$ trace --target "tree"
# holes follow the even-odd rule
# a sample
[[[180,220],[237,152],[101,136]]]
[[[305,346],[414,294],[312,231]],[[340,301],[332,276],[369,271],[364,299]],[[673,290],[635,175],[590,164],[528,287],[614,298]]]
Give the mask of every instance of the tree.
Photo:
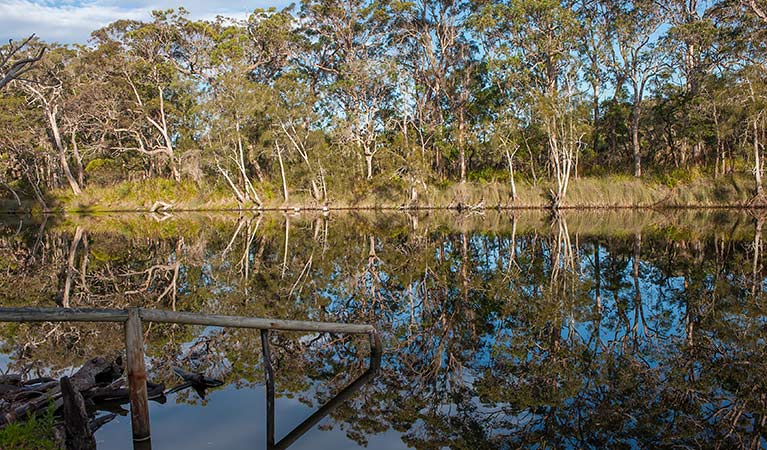
[[[69,162],[69,151],[66,141],[66,137],[61,127],[62,121],[62,114],[67,114],[64,110],[65,91],[68,87],[67,71],[76,55],[71,50],[60,47],[51,51],[44,65],[39,66],[33,81],[23,84],[22,88],[40,108],[46,123],[51,145],[57,155],[60,167],[73,194],[78,197],[82,192],[81,185],[72,173]],[[77,148],[73,146],[73,151]]]
[[[512,1],[491,6],[492,10],[487,13],[494,18],[497,34],[509,35],[513,56],[511,60],[518,75],[518,92],[524,92],[524,100],[532,105],[530,114],[523,119],[529,123],[538,122],[546,133],[550,167],[554,177],[556,190],[550,193],[553,207],[559,207],[565,198],[578,154],[582,148],[585,131],[580,110],[579,73],[580,62],[570,50],[576,39],[577,24],[573,11],[552,0],[539,0],[532,2]]]
[[[182,132],[186,121],[194,118],[184,114],[194,107],[194,88],[191,82],[182,78],[174,57],[178,40],[178,29],[169,18],[177,20],[187,12],[182,9],[173,17],[173,10],[154,12],[154,21],[150,23],[130,21],[119,21],[94,34],[101,46],[116,48],[124,44],[125,50],[111,54],[118,59],[110,61],[114,71],[115,95],[119,96],[118,104],[128,112],[113,130],[120,144],[114,148],[123,151],[136,151],[151,158],[162,158],[169,168],[174,181],[181,181],[180,160],[177,149],[185,137]]]
[[[611,26],[606,29],[606,39],[613,50],[610,59],[610,65],[616,79],[628,79],[631,92],[631,142],[632,146],[634,177],[642,177],[642,156],[639,133],[644,96],[648,83],[659,74],[664,62],[653,40],[658,29],[663,23],[663,17],[657,2],[648,0],[638,0],[629,2],[608,2],[606,8]]]
[[[322,106],[327,117],[336,117],[335,121],[329,123],[333,128],[339,144],[343,147],[350,147],[365,161],[364,177],[371,180],[374,172],[374,159],[381,146],[380,137],[387,127],[386,118],[392,94],[390,63],[386,54],[385,29],[386,20],[380,1],[356,0],[342,4],[332,1],[321,0],[302,2],[301,13],[305,48],[301,63],[316,83],[329,94]]]
[[[19,79],[33,68],[34,64],[41,60],[44,54],[46,48],[44,46],[38,49],[34,54],[28,55],[24,53],[24,49],[35,37],[34,33],[19,43],[14,43],[11,39],[7,45],[0,48],[0,91],[13,80]]]

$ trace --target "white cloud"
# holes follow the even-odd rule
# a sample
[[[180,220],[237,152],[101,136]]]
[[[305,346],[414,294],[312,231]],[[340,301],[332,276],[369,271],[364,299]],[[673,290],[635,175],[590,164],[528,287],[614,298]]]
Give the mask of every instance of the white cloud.
[[[244,18],[255,8],[274,6],[280,8],[290,3],[286,0],[258,0],[246,3],[230,0],[212,2],[201,0],[193,0],[182,2],[168,0],[152,1],[136,0],[128,2],[121,2],[114,0],[59,0],[0,0],[0,40],[18,39],[35,33],[44,40],[66,43],[86,43],[91,32],[118,19],[126,19],[149,20],[152,10],[183,7],[189,11],[192,18],[210,19],[219,14],[230,17]]]

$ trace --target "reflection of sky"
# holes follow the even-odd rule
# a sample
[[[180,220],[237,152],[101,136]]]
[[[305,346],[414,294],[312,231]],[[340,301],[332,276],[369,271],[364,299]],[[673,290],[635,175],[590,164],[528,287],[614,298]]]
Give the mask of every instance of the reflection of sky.
[[[241,389],[230,386],[209,393],[207,406],[176,404],[174,396],[163,405],[150,401],[150,413],[153,450],[169,450],[173,449],[196,450],[210,449],[231,450],[265,448],[266,436],[265,392],[263,386]],[[291,450],[327,449],[342,450],[359,448],[353,441],[347,438],[344,431],[335,426],[332,430],[320,430],[316,427],[303,436],[291,446]],[[314,411],[298,400],[278,397],[276,401],[276,413],[275,417],[276,438],[280,439]],[[129,447],[131,440],[130,417],[117,417],[96,433],[99,450],[122,450]],[[369,449],[392,449],[407,448],[393,430],[369,438]],[[331,424],[330,420],[325,418],[319,426]]]
[[[471,261],[471,284],[481,290],[484,297],[469,298],[470,307],[475,307],[485,296],[491,302],[520,301],[499,296],[526,294],[525,303],[505,316],[503,306],[489,316],[490,329],[480,331],[475,342],[459,356],[464,367],[460,380],[469,388],[481,383],[484,369],[498,370],[510,347],[532,339],[526,323],[535,319],[523,315],[536,312],[533,293],[548,281],[551,268],[550,241],[532,249],[543,268],[530,262],[526,255],[531,251],[529,236],[518,235],[519,273],[505,279],[509,250],[505,241],[479,233],[470,234],[468,257]],[[386,342],[415,340],[397,352],[389,352],[384,359],[384,367],[398,371],[404,356],[415,356],[423,360],[436,357],[445,362],[443,350],[426,344],[425,340],[444,330],[448,334],[466,332],[459,326],[447,331],[431,322],[429,315],[454,308],[460,296],[462,254],[459,235],[441,244],[446,258],[442,268],[434,261],[430,261],[437,276],[412,271],[409,266],[397,266],[386,241],[377,246],[380,276],[376,288],[391,308],[376,312]],[[264,448],[265,412],[263,387],[237,389],[230,386],[211,393],[206,407],[176,404],[173,396],[166,405],[151,404],[154,449]],[[642,243],[642,257],[638,282],[644,314],[650,327],[659,331],[662,336],[651,339],[639,333],[640,341],[656,341],[635,350],[649,355],[648,364],[657,368],[657,345],[672,350],[684,337],[685,286],[675,267],[661,269],[652,263],[659,260],[651,239]],[[355,252],[344,253],[325,274],[318,264],[308,276],[316,284],[288,301],[305,306],[298,309],[307,317],[353,321],[361,317],[374,317],[362,305],[373,284],[371,275],[362,275],[368,263],[366,247],[355,262],[346,259]],[[635,294],[632,253],[628,237],[610,253],[610,246],[599,246],[604,312],[599,335],[605,343],[622,338],[634,323]],[[220,248],[206,247],[205,263],[188,262],[183,256],[178,289],[180,301],[202,286],[215,294],[205,298],[205,304],[228,301],[226,293],[240,290],[239,277],[223,276],[236,274],[239,268],[220,260]],[[580,261],[576,305],[565,319],[574,321],[572,330],[579,336],[568,335],[569,322],[562,327],[562,338],[572,337],[576,342],[588,342],[595,322],[591,314],[595,307],[593,246],[605,241],[582,237],[577,260]],[[326,418],[321,424],[333,426],[330,431],[313,430],[299,440],[293,448],[358,448],[339,425]],[[312,413],[312,409],[294,399],[277,398],[277,438]],[[124,448],[130,441],[130,423],[127,416],[105,426],[98,434],[102,449]],[[369,448],[398,448],[403,446],[402,433],[390,430],[369,437]],[[418,407],[456,414],[456,407],[447,396],[433,396],[440,404],[425,402]],[[424,301],[423,287],[435,290],[445,287],[450,294],[445,302]],[[484,404],[476,396],[470,401],[477,411],[487,415],[508,405],[500,403]],[[312,304],[311,291],[329,301],[324,313]],[[296,260],[301,260],[300,239],[290,237]],[[610,281],[617,286],[615,293],[609,289],[607,275],[611,265],[617,270]],[[281,261],[282,245],[274,253],[266,255],[264,260]],[[618,304],[622,304],[629,324],[621,323],[617,313]],[[313,385],[313,390],[302,393],[305,398],[313,398],[320,385]],[[521,414],[509,420],[532,421],[532,417]],[[416,419],[406,433],[425,425]],[[211,334],[216,328],[201,328],[203,335]],[[436,249],[426,246],[422,251],[437,254]],[[164,261],[176,261],[172,252]],[[423,389],[441,389],[445,386],[427,386]],[[248,257],[253,263],[255,247]],[[494,291],[486,286],[498,286],[499,292]],[[706,280],[705,287],[711,288],[711,280]],[[419,389],[413,379],[411,389]],[[200,271],[194,270],[194,264],[200,264]],[[8,362],[0,360],[1,370]],[[532,274],[541,269],[542,275]]]

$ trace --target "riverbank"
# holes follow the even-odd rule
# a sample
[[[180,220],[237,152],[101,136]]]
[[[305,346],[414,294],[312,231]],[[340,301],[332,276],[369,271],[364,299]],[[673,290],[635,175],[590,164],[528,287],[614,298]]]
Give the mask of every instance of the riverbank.
[[[549,183],[517,182],[517,196],[512,200],[510,184],[497,182],[473,182],[428,186],[413,193],[397,183],[369,183],[357,186],[352,192],[330,193],[326,202],[318,202],[305,191],[290,192],[287,202],[278,194],[265,187],[262,210],[297,209],[335,210],[350,209],[475,209],[492,208],[503,209],[526,208],[537,209],[550,207],[550,193],[553,186]],[[685,180],[652,179],[642,180],[624,176],[572,179],[563,208],[587,209],[596,208],[681,208],[764,207],[764,202],[754,202],[752,179],[739,175],[715,178],[703,176]],[[89,187],[77,198],[68,190],[57,190],[50,193],[46,202],[50,212],[95,212],[170,210],[218,210],[259,209],[254,205],[244,205],[237,202],[228,190],[187,181],[178,183],[164,178],[137,182],[122,182],[113,186]],[[39,203],[29,200],[22,202],[21,208],[9,199],[2,206],[5,211],[44,212]]]

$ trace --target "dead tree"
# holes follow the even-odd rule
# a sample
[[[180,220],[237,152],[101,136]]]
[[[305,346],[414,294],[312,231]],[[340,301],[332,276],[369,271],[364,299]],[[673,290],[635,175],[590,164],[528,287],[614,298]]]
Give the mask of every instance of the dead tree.
[[[11,62],[24,47],[28,45],[35,35],[33,34],[18,44],[14,44],[12,40],[9,41],[9,46],[7,51],[0,51],[0,91],[13,80],[18,79],[32,68],[36,62],[42,58],[45,51],[45,47],[41,48],[37,53],[31,56],[21,58]]]

